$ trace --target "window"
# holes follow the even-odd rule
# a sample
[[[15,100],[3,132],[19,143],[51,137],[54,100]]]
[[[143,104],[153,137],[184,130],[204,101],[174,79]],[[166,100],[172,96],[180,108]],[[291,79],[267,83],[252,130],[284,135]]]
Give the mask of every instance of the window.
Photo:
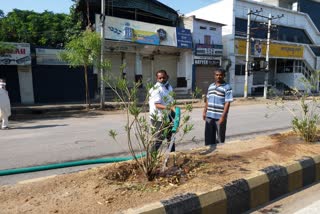
[[[200,26],[200,29],[205,30],[208,28],[205,26]]]
[[[218,30],[214,27],[210,27],[209,30],[214,31]]]
[[[308,36],[304,30],[304,29],[295,28],[277,25],[275,28],[272,28],[271,35],[271,39],[282,41],[286,41],[291,42],[307,44],[312,44],[312,43]],[[254,38],[266,39],[267,37],[267,30],[266,26],[262,23],[261,23],[253,21],[251,23],[251,33]],[[238,18],[236,18],[235,27],[235,36],[237,36],[246,37],[247,27],[247,20]]]
[[[245,65],[243,64],[236,64],[235,67],[235,75],[240,76],[245,75]]]
[[[204,38],[204,44],[210,45],[211,43],[211,36],[209,35],[205,35]]]
[[[278,59],[277,62],[277,73],[291,73],[293,72],[294,64],[293,66],[294,60],[282,59]]]

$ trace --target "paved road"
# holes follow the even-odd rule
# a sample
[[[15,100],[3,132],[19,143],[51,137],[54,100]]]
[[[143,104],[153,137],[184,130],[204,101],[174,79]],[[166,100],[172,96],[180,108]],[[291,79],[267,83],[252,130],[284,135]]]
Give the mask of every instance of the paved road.
[[[13,129],[6,131],[0,131],[0,170],[38,165],[97,157],[106,157],[126,155],[126,138],[124,128],[125,122],[125,118],[124,114],[113,114],[103,115],[94,115],[83,117],[61,118],[21,121],[12,123]],[[272,112],[275,114],[270,118],[265,118],[265,114],[269,111],[264,103],[255,105],[244,105],[231,107],[228,123],[227,136],[227,141],[234,139],[254,137],[256,135],[274,133],[290,128],[290,114],[285,111]],[[195,128],[184,140],[184,142],[177,147],[177,150],[183,150],[203,146],[204,142],[204,123],[201,116],[202,109],[198,108],[192,112],[192,122]],[[108,135],[108,129],[115,129],[119,134],[119,138],[118,143],[114,142]],[[70,172],[61,168],[59,173]],[[196,142],[190,140],[194,137]],[[83,170],[83,167],[78,168]]]
[[[116,156],[127,152],[126,145],[126,134],[123,127],[126,121],[124,114],[109,114],[107,115],[96,115],[84,117],[58,118],[17,122],[12,122],[13,129],[6,131],[0,131],[0,170],[4,169],[37,165],[41,164],[82,159],[96,157]],[[229,138],[236,138],[243,137],[257,133],[264,134],[269,130],[271,134],[280,130],[289,128],[290,122],[290,115],[286,112],[278,112],[270,118],[266,119],[264,116],[268,111],[265,105],[244,105],[242,106],[235,106],[231,108],[229,117],[227,134]],[[204,139],[203,135],[204,123],[201,117],[202,109],[198,108],[193,110],[192,118],[195,129],[185,139],[185,143],[180,145],[179,149],[186,149],[197,146],[202,146]],[[115,129],[119,134],[119,138],[118,143],[114,142],[108,135],[108,129]],[[198,144],[190,141],[194,135]]]
[[[268,205],[255,211],[250,212],[248,213],[255,214],[316,214],[320,213],[320,183],[315,184],[310,187],[305,188],[295,193],[274,201]]]

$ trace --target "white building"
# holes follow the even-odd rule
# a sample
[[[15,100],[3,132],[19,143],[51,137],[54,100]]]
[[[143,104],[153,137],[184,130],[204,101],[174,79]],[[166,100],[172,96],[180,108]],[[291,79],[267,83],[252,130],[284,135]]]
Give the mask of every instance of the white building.
[[[208,6],[192,12],[186,15],[195,15],[199,18],[227,24],[222,29],[224,57],[229,58],[231,62],[228,80],[232,86],[235,96],[244,96],[246,52],[246,42],[248,11],[252,11],[250,26],[251,33],[250,56],[249,61],[259,63],[263,66],[266,59],[266,48],[267,28],[262,24],[267,23],[269,14],[272,16],[272,23],[275,28],[272,27],[269,60],[268,85],[273,86],[281,90],[288,88],[296,88],[300,90],[306,90],[300,79],[310,79],[310,76],[320,67],[319,58],[319,54],[317,54],[317,48],[320,44],[319,30],[308,14],[296,11],[299,7],[295,4],[300,1],[265,1],[237,0],[221,0]],[[252,72],[248,79],[248,94],[262,94],[265,77],[265,72],[263,68]],[[308,1],[304,0],[301,4],[316,3],[313,1]]]
[[[223,24],[202,19],[200,19],[195,16],[191,16],[187,17],[183,17],[184,28],[190,29],[192,34],[193,46],[193,53],[190,57],[189,64],[189,68],[192,68],[192,73],[188,68],[188,73],[193,74],[193,90],[196,86],[201,89],[204,95],[207,91],[208,87],[214,80],[213,72],[216,67],[226,66],[225,62],[222,57],[223,52],[222,39],[222,28]]]

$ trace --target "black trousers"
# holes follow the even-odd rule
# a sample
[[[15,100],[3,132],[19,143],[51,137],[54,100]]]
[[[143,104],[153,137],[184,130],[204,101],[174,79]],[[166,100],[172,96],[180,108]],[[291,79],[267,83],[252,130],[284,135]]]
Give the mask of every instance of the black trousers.
[[[156,121],[151,119],[151,123],[154,128],[155,126],[155,131],[156,133],[155,138],[155,142],[151,151],[158,151],[160,147],[162,144],[163,140],[167,139],[168,142],[172,141],[171,140],[172,133],[171,131],[172,127],[171,125],[167,127],[163,127],[163,125],[161,121]],[[174,152],[175,150],[175,145],[174,143],[170,152]],[[167,132],[167,136],[164,135],[165,131],[165,129],[169,129]],[[162,130],[162,131],[159,130],[163,129]]]
[[[222,124],[218,124],[219,119],[206,118],[205,127],[205,145],[212,145],[218,143],[224,143],[225,141],[225,137],[227,121],[226,119]]]

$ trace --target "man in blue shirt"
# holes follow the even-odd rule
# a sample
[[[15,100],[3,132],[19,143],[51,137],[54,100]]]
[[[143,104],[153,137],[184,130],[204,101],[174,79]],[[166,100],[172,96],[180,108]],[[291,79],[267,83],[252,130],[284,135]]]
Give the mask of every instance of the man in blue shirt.
[[[227,117],[230,106],[230,104],[233,100],[232,91],[231,86],[224,81],[225,75],[225,70],[220,68],[216,68],[214,72],[215,82],[210,85],[208,89],[205,106],[203,113],[203,120],[205,120],[205,145],[208,146],[215,147],[217,143],[224,143],[225,141],[226,126],[227,122]]]

